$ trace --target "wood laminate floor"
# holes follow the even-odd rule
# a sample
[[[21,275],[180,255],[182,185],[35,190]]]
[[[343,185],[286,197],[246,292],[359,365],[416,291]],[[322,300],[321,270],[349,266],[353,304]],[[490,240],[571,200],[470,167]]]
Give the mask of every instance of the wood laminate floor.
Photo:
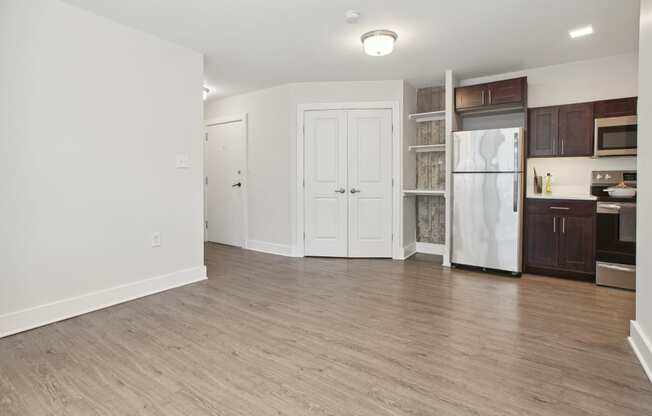
[[[628,322],[634,315],[634,294],[573,281],[531,276],[516,279],[466,271],[443,269],[428,257],[417,257],[404,262],[387,260],[291,259],[210,244],[205,247],[209,280],[133,301],[0,340],[0,416],[60,415],[320,415],[391,415],[584,416],[588,415],[635,416],[652,415],[652,389],[627,342]]]

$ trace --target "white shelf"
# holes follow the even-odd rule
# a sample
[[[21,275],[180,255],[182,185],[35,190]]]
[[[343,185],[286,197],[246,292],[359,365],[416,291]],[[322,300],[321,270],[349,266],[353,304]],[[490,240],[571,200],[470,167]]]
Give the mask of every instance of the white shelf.
[[[445,110],[440,110],[442,111],[437,111],[421,113],[410,114],[408,118],[417,122],[423,122],[439,120],[444,120],[446,114]]]
[[[446,148],[445,150],[446,145],[444,144],[431,144],[427,145],[412,145],[408,147],[408,150],[418,152],[416,153],[427,152],[445,152]]]
[[[419,195],[426,196],[444,196],[446,191],[444,190],[403,190],[404,197],[405,196],[415,196]]]

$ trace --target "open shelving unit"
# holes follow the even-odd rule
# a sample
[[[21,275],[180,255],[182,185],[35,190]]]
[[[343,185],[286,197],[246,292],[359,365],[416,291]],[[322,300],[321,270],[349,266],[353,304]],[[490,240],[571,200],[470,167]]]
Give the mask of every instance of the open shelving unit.
[[[405,196],[441,196],[445,197],[446,191],[444,190],[423,190],[411,189],[409,190],[403,190],[404,197]]]
[[[408,150],[420,153],[427,152],[445,152],[446,150],[446,144],[444,143],[442,144],[434,144],[416,145],[412,145],[408,146]]]
[[[403,181],[402,186],[404,227],[403,238],[403,250],[405,258],[417,253],[441,255],[443,266],[450,266],[450,185],[451,141],[456,119],[454,111],[454,88],[452,70],[445,73],[445,85],[436,86],[414,90],[406,97],[404,111],[405,123],[403,153]]]
[[[417,123],[424,122],[441,120],[445,120],[446,110],[439,110],[437,111],[433,111],[418,113],[409,114],[408,118],[417,122]]]

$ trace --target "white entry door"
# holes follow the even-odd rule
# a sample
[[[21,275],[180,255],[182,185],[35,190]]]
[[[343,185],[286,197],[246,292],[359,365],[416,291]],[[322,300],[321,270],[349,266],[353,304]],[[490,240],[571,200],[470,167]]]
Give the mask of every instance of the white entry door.
[[[348,151],[349,217],[349,257],[392,257],[392,181],[391,150],[392,126],[391,110],[353,110],[348,112]]]
[[[243,202],[242,193],[245,163],[245,134],[243,121],[226,123],[207,127],[207,139],[205,145],[205,168],[207,180],[206,189],[206,205],[207,241],[241,247],[244,245],[243,236]]]
[[[392,174],[391,159],[392,117],[391,110],[325,110],[321,111],[307,111],[304,116],[305,136],[305,254],[311,256],[356,257],[392,257]]]

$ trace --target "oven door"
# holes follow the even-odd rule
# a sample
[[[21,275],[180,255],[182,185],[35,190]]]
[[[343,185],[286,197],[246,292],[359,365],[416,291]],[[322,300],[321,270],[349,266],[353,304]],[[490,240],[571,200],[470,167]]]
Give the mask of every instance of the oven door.
[[[609,156],[637,155],[637,116],[627,116],[622,117],[603,118],[595,120],[595,148],[594,153],[596,157]]]
[[[597,232],[596,257],[598,261],[618,264],[635,265],[636,261],[636,238],[635,231],[636,203],[608,202],[598,202],[597,207]]]

